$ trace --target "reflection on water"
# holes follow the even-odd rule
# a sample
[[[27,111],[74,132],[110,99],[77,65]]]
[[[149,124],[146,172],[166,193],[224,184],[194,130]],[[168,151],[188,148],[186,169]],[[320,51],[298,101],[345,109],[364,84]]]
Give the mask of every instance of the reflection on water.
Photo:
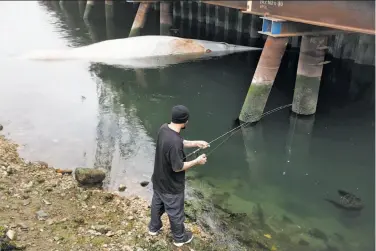
[[[3,39],[4,46],[0,48],[1,67],[0,82],[0,123],[4,125],[4,132],[11,138],[22,144],[21,153],[27,159],[48,161],[53,166],[67,168],[82,166],[103,168],[109,171],[105,186],[110,189],[116,189],[120,183],[128,186],[124,194],[136,193],[149,198],[151,185],[144,189],[138,182],[150,179],[154,156],[154,143],[159,126],[170,119],[170,108],[179,103],[187,105],[192,114],[189,126],[184,132],[186,139],[202,139],[210,141],[231,128],[232,122],[238,115],[260,54],[255,52],[227,56],[213,60],[185,63],[161,69],[127,70],[108,65],[73,62],[46,63],[40,62],[16,62],[7,56],[40,48],[62,48],[82,46],[110,38],[127,37],[137,8],[129,2],[123,7],[127,12],[121,25],[103,21],[93,24],[83,22],[79,16],[79,9],[68,5],[63,9],[55,2],[40,4],[32,2],[1,2],[0,13],[5,21],[0,24],[0,29],[10,35]],[[286,109],[270,115],[254,126],[244,128],[209,156],[207,165],[189,170],[188,175],[194,196],[205,203],[199,217],[207,219],[205,224],[222,232],[216,234],[234,245],[230,232],[247,247],[282,250],[373,251],[374,224],[374,67],[356,66],[355,70],[365,72],[361,76],[355,71],[350,79],[342,78],[340,63],[334,62],[332,66],[325,67],[317,114],[309,118],[296,117]],[[285,57],[265,111],[291,102],[297,54],[292,52]],[[174,27],[180,36],[221,41],[224,37],[223,27],[215,29],[215,22],[202,21],[199,28],[195,20],[182,22],[174,16]],[[365,206],[359,213],[336,207],[324,199],[340,202],[339,188],[360,197]],[[158,13],[151,11],[142,34],[158,34],[160,28],[154,24]],[[228,30],[226,42],[247,45],[251,42],[245,33],[240,36]],[[22,20],[16,15],[8,13],[20,13]],[[330,67],[337,67],[335,73]]]

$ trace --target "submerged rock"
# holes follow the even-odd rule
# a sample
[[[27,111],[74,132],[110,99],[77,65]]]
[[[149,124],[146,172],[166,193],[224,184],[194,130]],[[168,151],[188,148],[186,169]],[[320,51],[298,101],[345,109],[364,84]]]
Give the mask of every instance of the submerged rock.
[[[306,241],[302,239],[300,239],[298,243],[299,243],[299,245],[305,246],[309,246],[309,242]]]
[[[312,228],[314,229],[310,229],[308,232],[309,236],[310,234],[311,236],[316,238],[319,239],[326,241],[328,240],[328,239],[325,233],[322,231],[316,228]]]
[[[95,185],[102,184],[102,183],[105,178],[105,172],[101,170],[97,169],[89,168],[77,168],[75,171],[75,178],[78,182],[79,184],[84,185]]]

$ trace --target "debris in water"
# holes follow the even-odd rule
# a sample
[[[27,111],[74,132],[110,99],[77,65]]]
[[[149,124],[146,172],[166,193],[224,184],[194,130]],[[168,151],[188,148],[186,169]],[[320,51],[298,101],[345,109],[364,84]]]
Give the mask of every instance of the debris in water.
[[[269,239],[271,239],[272,238],[270,234],[264,234],[265,237]]]
[[[147,181],[143,181],[139,184],[143,187],[145,187],[150,183]]]
[[[276,251],[277,249],[275,245],[273,245],[272,244],[271,251]]]
[[[0,131],[3,130],[3,125],[0,124]]]
[[[72,174],[72,170],[67,170],[57,169],[56,171],[57,173],[66,174]]]
[[[284,175],[287,173],[284,171],[283,174]]]

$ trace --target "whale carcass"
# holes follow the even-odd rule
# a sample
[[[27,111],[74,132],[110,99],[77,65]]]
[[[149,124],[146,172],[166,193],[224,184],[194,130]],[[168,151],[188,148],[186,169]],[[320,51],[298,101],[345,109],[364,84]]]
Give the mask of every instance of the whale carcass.
[[[203,40],[189,39],[171,36],[147,35],[149,36],[141,36],[119,39],[108,40],[77,48],[62,50],[42,50],[32,51],[22,56],[23,59],[50,61],[73,60],[79,60],[116,65],[132,68],[151,68],[167,66],[167,65],[180,63],[192,60],[202,59],[221,56],[234,53],[256,50],[261,50],[261,48],[242,46],[229,44],[222,42],[216,42]]]

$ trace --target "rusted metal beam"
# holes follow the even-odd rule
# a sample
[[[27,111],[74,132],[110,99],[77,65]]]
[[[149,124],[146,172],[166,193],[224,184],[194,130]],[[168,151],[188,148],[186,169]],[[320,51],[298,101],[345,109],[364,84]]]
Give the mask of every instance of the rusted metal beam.
[[[140,4],[133,23],[131,29],[129,36],[130,37],[136,36],[139,35],[140,31],[144,26],[146,21],[147,14],[151,6],[151,3],[147,2],[148,3],[140,3]]]
[[[247,13],[282,19],[295,22],[303,23],[348,31],[375,35],[375,1],[292,1],[278,1],[274,0],[266,1],[262,0],[260,1],[248,1],[248,6],[246,11],[243,12]]]
[[[324,27],[311,25],[307,24],[288,21],[281,19],[266,17],[259,17],[263,20],[262,29],[259,33],[275,37],[291,37],[309,35],[316,35],[321,34],[332,35],[345,32],[341,30]]]
[[[285,52],[288,41],[287,37],[276,38],[268,36],[266,41],[260,58],[249,89],[240,114],[239,119],[244,122],[249,122],[251,123],[259,121],[261,117],[263,112],[271,89],[274,83],[275,78],[279,69],[282,58]]]
[[[232,8],[244,11],[247,10],[247,0],[242,0],[244,1],[201,1],[201,2],[213,5],[219,6]]]

